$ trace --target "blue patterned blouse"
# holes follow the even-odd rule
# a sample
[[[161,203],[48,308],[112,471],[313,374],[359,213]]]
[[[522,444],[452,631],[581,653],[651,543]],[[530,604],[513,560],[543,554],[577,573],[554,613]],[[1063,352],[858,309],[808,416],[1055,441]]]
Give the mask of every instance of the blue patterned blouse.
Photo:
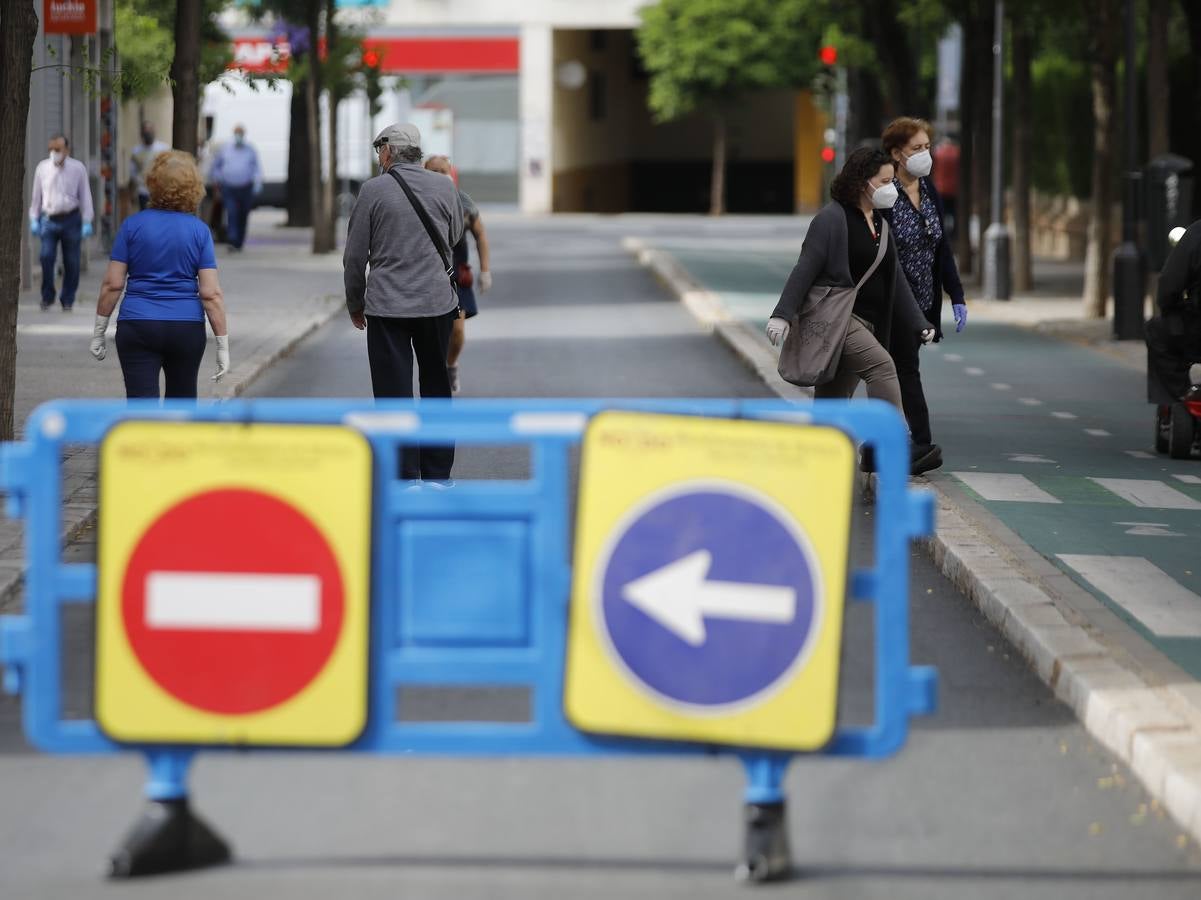
[[[901,264],[916,300],[923,311],[929,311],[934,304],[934,264],[936,249],[942,238],[942,223],[934,203],[923,180],[919,180],[919,209],[915,208],[899,179],[893,179],[900,196],[892,210],[892,234]]]

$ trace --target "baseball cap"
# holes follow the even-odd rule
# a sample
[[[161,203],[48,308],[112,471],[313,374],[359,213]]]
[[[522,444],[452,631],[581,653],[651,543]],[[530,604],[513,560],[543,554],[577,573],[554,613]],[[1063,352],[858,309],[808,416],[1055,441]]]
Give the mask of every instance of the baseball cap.
[[[373,142],[372,146],[376,149],[386,144],[395,149],[407,147],[421,147],[421,137],[417,126],[411,123],[395,123],[384,128]]]

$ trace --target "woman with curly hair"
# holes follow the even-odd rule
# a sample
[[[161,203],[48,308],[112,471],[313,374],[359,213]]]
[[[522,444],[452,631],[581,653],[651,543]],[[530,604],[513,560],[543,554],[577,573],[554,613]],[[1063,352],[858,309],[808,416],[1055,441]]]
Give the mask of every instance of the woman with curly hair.
[[[767,334],[773,346],[785,339],[794,320],[807,304],[814,302],[810,291],[816,286],[855,287],[867,274],[855,297],[850,322],[838,353],[838,364],[831,380],[815,385],[815,398],[851,398],[861,380],[865,382],[868,396],[888,401],[899,410],[903,408],[896,368],[888,349],[894,341],[931,340],[935,332],[922,315],[903,274],[898,272],[896,249],[889,240],[877,265],[882,236],[887,241],[887,228],[881,216],[897,200],[893,161],[878,149],[862,148],[853,151],[831,185],[832,202],[823,207],[810,223],[799,258],[786,283],[780,299],[767,326]],[[865,456],[864,469],[872,469],[871,460]]]
[[[962,284],[946,232],[943,202],[930,176],[932,168],[930,125],[923,119],[904,117],[889,123],[882,136],[882,148],[894,162],[896,169],[894,183],[900,196],[894,207],[885,213],[891,227],[901,266],[916,301],[935,332],[934,342],[942,340],[941,319],[944,291],[950,295],[957,333],[963,330],[967,322],[967,308]],[[924,447],[925,469],[938,468],[942,463],[941,450],[933,441],[928,408],[919,371],[919,341],[914,340],[895,344],[892,349],[897,369],[905,414],[915,443]]]
[[[206,314],[216,338],[216,382],[229,370],[230,362],[223,296],[218,279],[211,232],[195,214],[204,192],[197,166],[190,154],[174,151],[159,154],[147,176],[149,207],[124,220],[116,237],[98,300],[91,352],[98,361],[106,356],[106,332],[111,315],[124,291],[116,332],[116,343],[128,398],[160,398],[160,371],[165,377],[165,398],[195,399],[197,395],[197,375],[207,342],[205,327]]]

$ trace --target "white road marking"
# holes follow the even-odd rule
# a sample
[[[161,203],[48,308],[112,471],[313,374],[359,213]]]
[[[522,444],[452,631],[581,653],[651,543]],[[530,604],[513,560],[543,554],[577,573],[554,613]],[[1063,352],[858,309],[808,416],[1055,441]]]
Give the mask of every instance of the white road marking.
[[[1020,398],[1019,402],[1025,405],[1034,407],[1043,405],[1043,401],[1035,398],[1030,398]]]
[[[1144,558],[1079,555],[1059,555],[1060,559],[1096,588],[1129,612],[1157,636],[1167,638],[1201,638],[1201,597],[1186,589],[1160,569]]]
[[[972,376],[981,376],[985,374],[984,370],[976,367],[968,367],[964,369],[965,374]]]
[[[1050,504],[1061,504],[1060,500],[1040,488],[1024,476],[1016,474],[956,472],[951,473],[985,500],[1012,502],[1028,502]]]
[[[1108,437],[1112,436],[1111,433],[1103,429],[1085,429],[1085,433],[1091,436],[1098,437]]]
[[[1137,459],[1155,459],[1154,455],[1146,451],[1138,450],[1126,450],[1128,451],[1123,451],[1125,454]]]
[[[963,361],[963,357],[961,355],[950,353],[952,354],[945,354],[944,359],[949,362],[954,363],[959,363]]]
[[[1009,384],[1001,383],[993,383],[989,386],[993,389],[999,391],[1008,391],[1012,389]]]
[[[1073,420],[1077,418],[1075,414],[1063,411],[1056,411],[1051,413],[1052,416],[1058,419],[1065,420]]]
[[[1009,461],[1016,463],[1056,464],[1055,460],[1047,458],[1045,456],[1034,454],[1009,455]]]
[[[321,580],[315,575],[151,571],[146,578],[145,620],[148,627],[162,629],[237,631],[314,632],[320,627]]]
[[[1163,482],[1152,480],[1101,478],[1090,479],[1135,506],[1143,508],[1201,510],[1201,502],[1190,497]]]
[[[1201,484],[1201,476],[1185,474],[1174,474],[1173,477],[1182,482],[1188,484]]]
[[[1115,525],[1124,526],[1134,526],[1126,530],[1125,534],[1135,536],[1146,536],[1161,537],[1184,536],[1182,533],[1173,532],[1169,530],[1170,526],[1165,523],[1116,522]]]

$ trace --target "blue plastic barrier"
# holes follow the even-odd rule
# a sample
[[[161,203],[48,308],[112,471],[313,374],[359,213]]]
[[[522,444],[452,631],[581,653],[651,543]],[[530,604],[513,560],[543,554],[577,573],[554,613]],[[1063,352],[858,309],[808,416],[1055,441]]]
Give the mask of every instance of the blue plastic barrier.
[[[0,617],[0,654],[7,691],[22,694],[24,727],[29,740],[46,752],[68,754],[142,752],[149,764],[147,798],[159,808],[140,822],[112,859],[117,876],[185,868],[227,860],[228,847],[187,810],[187,772],[194,753],[210,747],[118,743],[105,735],[95,721],[64,719],[61,698],[62,606],[95,602],[97,566],[63,562],[60,543],[61,461],[65,445],[98,445],[116,424],[130,420],[351,425],[368,439],[374,459],[367,721],[360,737],[337,752],[453,755],[556,755],[732,752],[746,767],[749,816],[743,875],[757,881],[783,877],[790,868],[784,830],[782,780],[792,753],[584,735],[566,720],[563,699],[570,579],[571,492],[570,455],[594,415],[611,409],[716,418],[791,421],[833,426],[876,448],[877,474],[874,567],[850,572],[849,597],[875,604],[874,722],[868,727],[841,727],[821,753],[882,758],[904,745],[910,716],[932,713],[936,704],[936,672],[908,664],[908,540],[931,533],[934,508],[929,494],[907,490],[908,443],[901,420],[891,408],[875,402],[821,402],[805,406],[779,401],[691,400],[534,400],[401,403],[312,400],[235,401],[218,405],[157,406],[116,402],[60,401],[38,408],[28,423],[25,440],[0,447],[0,485],[7,493],[7,513],[26,522],[26,604],[24,614]],[[438,620],[438,641],[411,641],[401,602],[417,577],[396,562],[426,552],[427,530],[406,525],[439,519],[438,538],[468,542],[500,571],[483,600],[512,614],[494,627],[525,623],[501,641],[479,641],[479,629]],[[460,481],[452,491],[407,491],[397,472],[398,450],[406,444],[452,442],[462,445],[524,445],[530,448],[530,478],[522,481]],[[397,709],[399,688],[450,684],[527,687],[531,692],[530,722],[402,722]],[[519,565],[522,577],[503,577],[510,565]],[[442,571],[453,591],[456,574]]]

